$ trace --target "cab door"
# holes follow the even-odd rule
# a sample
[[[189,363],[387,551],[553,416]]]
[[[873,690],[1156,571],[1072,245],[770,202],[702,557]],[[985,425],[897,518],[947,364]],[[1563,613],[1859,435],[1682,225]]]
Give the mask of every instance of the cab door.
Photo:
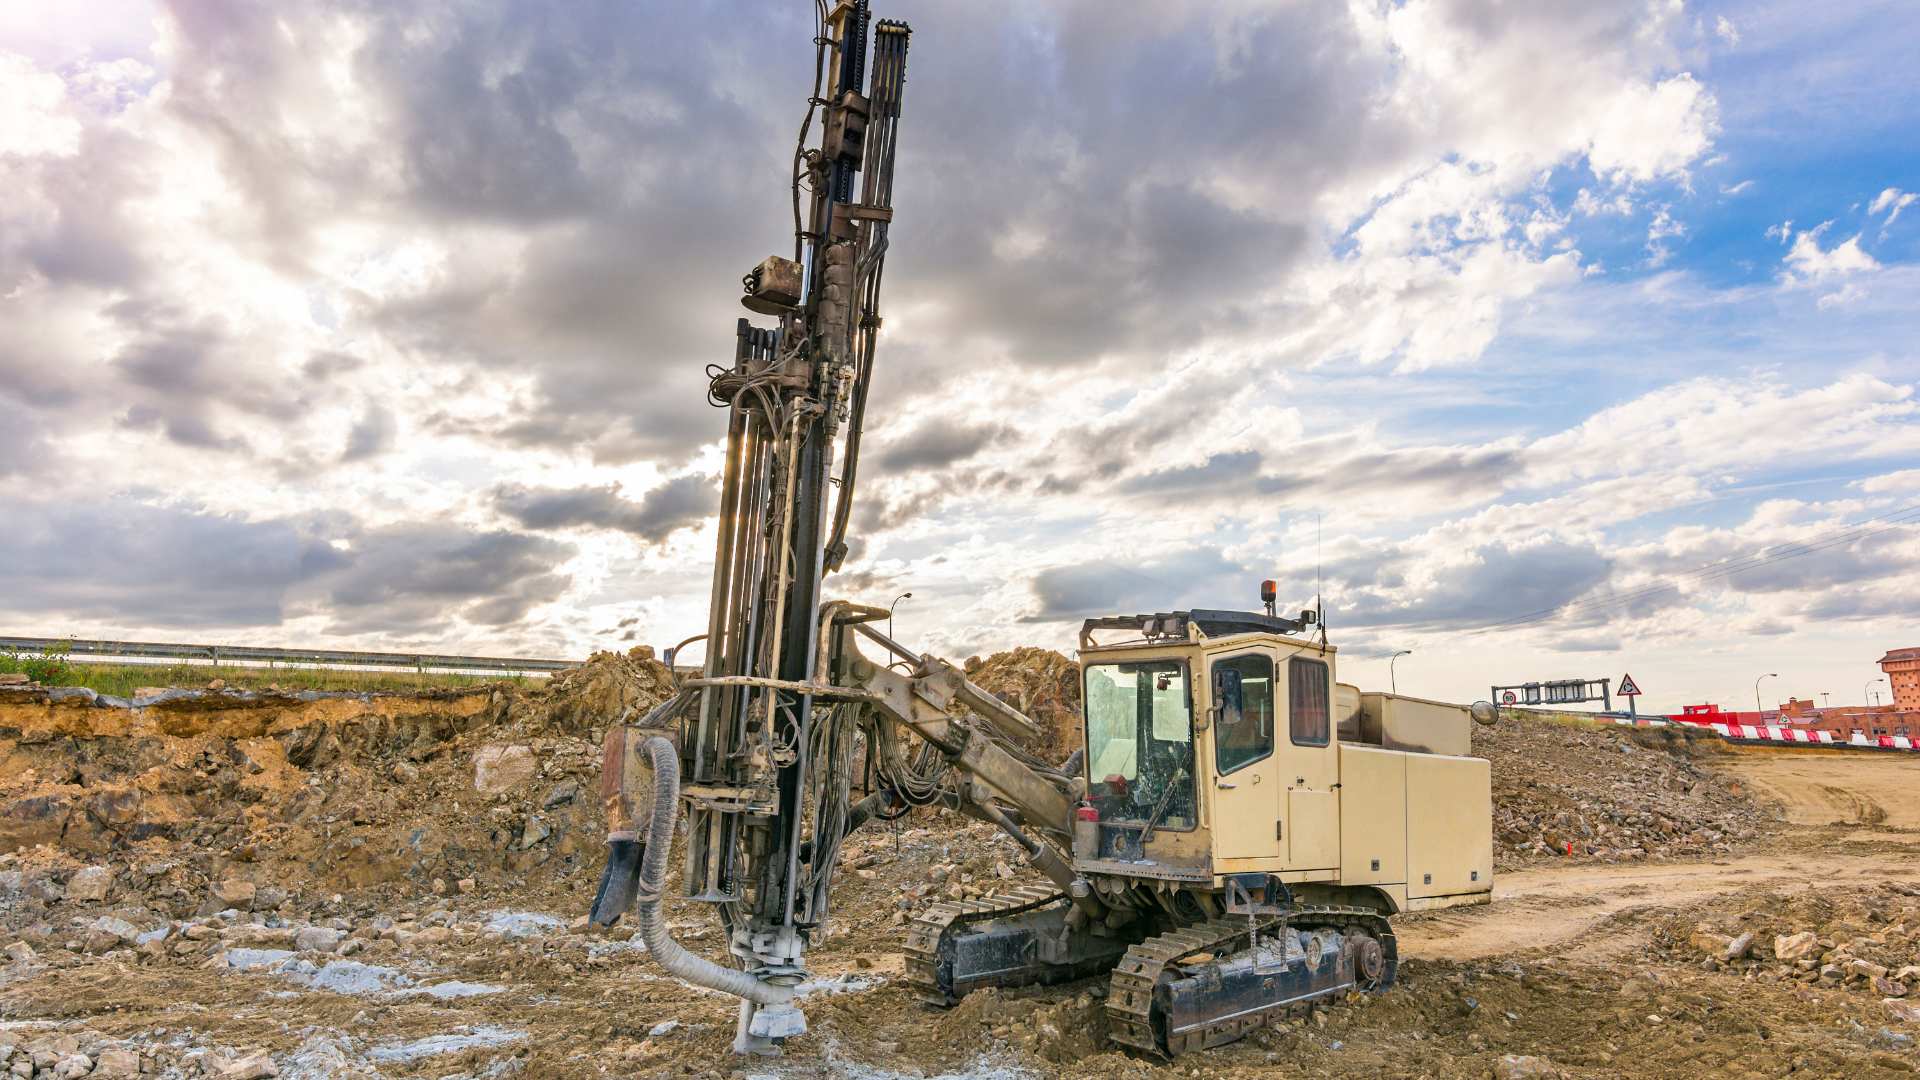
[[[1276,668],[1285,707],[1282,731],[1276,741],[1275,764],[1284,793],[1283,825],[1285,869],[1291,871],[1336,870],[1340,864],[1339,773],[1332,718],[1333,669],[1324,655],[1296,653],[1280,661]]]
[[[1256,649],[1220,655],[1210,662],[1212,696],[1210,754],[1212,826],[1216,870],[1227,873],[1278,869],[1286,853],[1281,817],[1285,794],[1275,750],[1281,721],[1276,690],[1276,658],[1271,650]]]

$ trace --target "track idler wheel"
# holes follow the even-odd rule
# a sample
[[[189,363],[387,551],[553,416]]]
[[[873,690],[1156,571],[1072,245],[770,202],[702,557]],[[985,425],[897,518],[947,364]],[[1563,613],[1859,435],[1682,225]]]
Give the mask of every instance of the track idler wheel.
[[[1385,954],[1378,940],[1370,935],[1359,932],[1350,932],[1348,936],[1348,947],[1356,980],[1362,989],[1373,989],[1379,984],[1386,970]]]

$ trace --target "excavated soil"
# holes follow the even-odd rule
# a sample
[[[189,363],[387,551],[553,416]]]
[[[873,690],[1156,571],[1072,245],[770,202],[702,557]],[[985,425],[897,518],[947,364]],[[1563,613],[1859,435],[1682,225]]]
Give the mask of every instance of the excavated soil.
[[[1032,880],[1013,845],[986,827],[931,813],[873,826],[850,838],[804,1004],[812,1030],[775,1060],[732,1057],[733,1001],[662,978],[626,929],[588,934],[581,919],[598,873],[597,736],[609,719],[669,693],[671,674],[643,654],[608,655],[538,691],[344,697],[203,694],[119,709],[34,690],[0,696],[0,1075],[369,1077],[611,1076],[969,1078],[1184,1076],[1602,1077],[1897,1076],[1917,1069],[1919,971],[1920,847],[1902,825],[1795,809],[1830,787],[1882,806],[1911,806],[1915,768],[1833,753],[1771,758],[1643,732],[1595,730],[1510,716],[1475,738],[1494,766],[1500,872],[1492,906],[1400,918],[1402,981],[1389,992],[1290,1015],[1243,1042],[1164,1066],[1107,1050],[1099,982],[975,994],[948,1011],[921,1006],[900,980],[900,925],[923,905]],[[973,678],[1052,726],[1051,757],[1077,742],[1070,663],[1026,650],[969,665]],[[676,902],[670,916],[687,946],[719,956],[719,928],[705,908]],[[1810,934],[1811,970],[1778,941]]]

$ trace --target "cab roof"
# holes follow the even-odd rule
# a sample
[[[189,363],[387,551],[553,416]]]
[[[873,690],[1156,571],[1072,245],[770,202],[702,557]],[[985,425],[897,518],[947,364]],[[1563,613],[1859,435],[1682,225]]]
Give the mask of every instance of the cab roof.
[[[1099,630],[1122,630],[1137,633],[1141,643],[1168,644],[1193,640],[1192,629],[1198,629],[1203,637],[1214,638],[1243,634],[1297,635],[1305,631],[1311,620],[1306,618],[1290,619],[1262,613],[1211,609],[1194,609],[1187,611],[1100,617],[1084,620],[1080,634],[1081,649],[1102,648],[1091,636]]]

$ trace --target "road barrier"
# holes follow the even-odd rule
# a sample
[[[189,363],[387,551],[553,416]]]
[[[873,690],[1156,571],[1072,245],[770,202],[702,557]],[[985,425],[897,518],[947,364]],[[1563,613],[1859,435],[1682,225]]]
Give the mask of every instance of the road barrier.
[[[391,668],[420,671],[555,672],[578,666],[582,662],[568,660],[439,654],[307,649],[59,638],[0,637],[0,651],[19,653],[44,653],[61,650],[75,658],[150,660],[167,659],[196,662],[337,667]]]
[[[1693,728],[1710,730],[1728,741],[1740,744],[1780,744],[1859,749],[1909,751],[1919,748],[1910,737],[1897,735],[1871,736],[1857,731],[1843,739],[1831,731],[1780,725],[1752,725],[1717,722],[1705,723],[1668,719],[1635,720],[1630,718],[1618,718],[1615,723],[1625,726],[1664,726],[1680,724]]]

